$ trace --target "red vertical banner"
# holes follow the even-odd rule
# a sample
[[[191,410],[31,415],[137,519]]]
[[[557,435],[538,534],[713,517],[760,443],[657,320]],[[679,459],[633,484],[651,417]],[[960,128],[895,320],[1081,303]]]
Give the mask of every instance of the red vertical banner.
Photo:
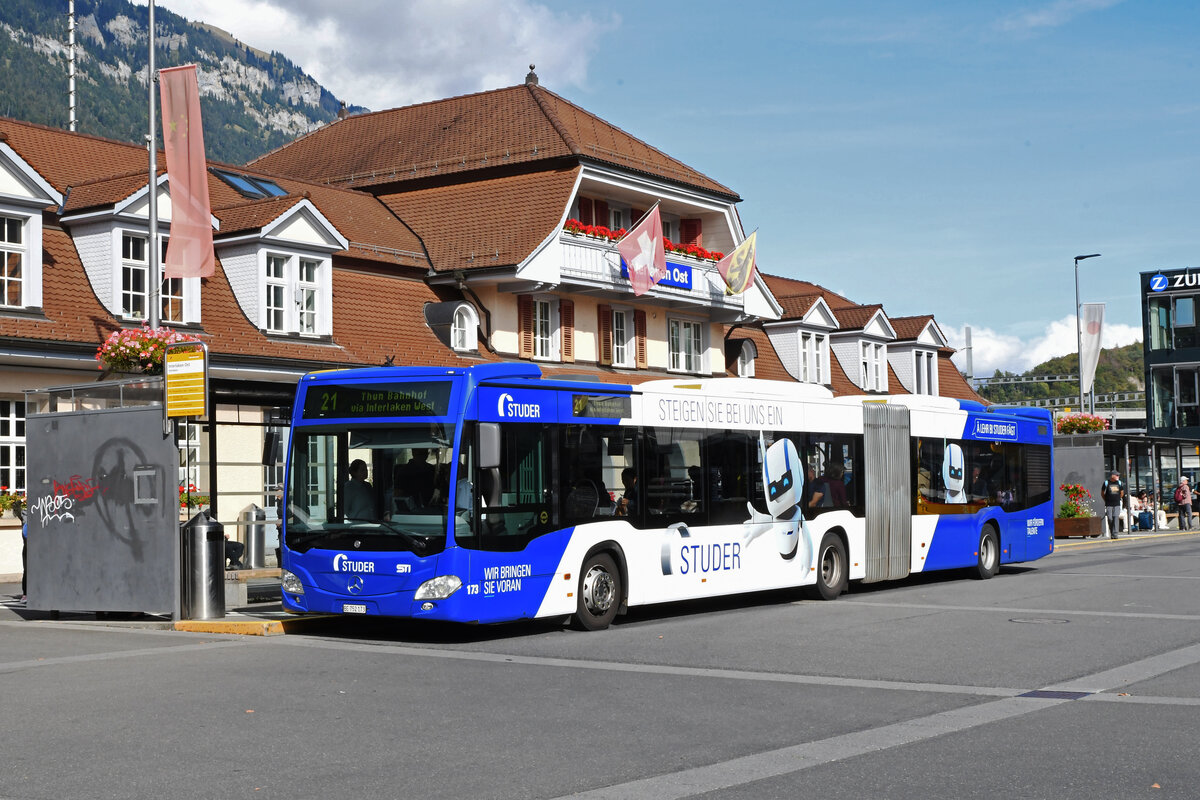
[[[196,68],[195,64],[159,70],[164,145],[171,201],[171,218],[170,237],[164,270],[165,278],[212,277],[215,268],[206,158],[204,149]]]

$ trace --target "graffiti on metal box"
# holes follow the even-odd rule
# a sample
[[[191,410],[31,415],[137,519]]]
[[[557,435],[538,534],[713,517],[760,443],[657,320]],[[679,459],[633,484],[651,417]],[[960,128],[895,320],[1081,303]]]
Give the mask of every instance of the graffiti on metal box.
[[[67,495],[53,494],[55,495],[39,497],[32,505],[33,512],[39,516],[43,526],[53,520],[74,522],[75,516],[69,511],[74,505],[74,500]]]

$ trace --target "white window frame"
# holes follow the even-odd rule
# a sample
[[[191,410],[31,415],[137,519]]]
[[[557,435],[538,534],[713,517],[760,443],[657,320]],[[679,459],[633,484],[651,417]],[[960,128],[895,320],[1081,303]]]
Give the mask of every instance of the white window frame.
[[[27,293],[30,242],[28,238],[28,217],[0,211],[0,306],[8,308],[22,308],[26,306],[25,298]],[[8,270],[10,260],[14,255],[17,259],[17,277],[10,277]],[[15,285],[16,302],[9,302],[9,294]],[[18,242],[9,241],[10,235],[14,232]]]
[[[698,373],[703,372],[706,353],[705,326],[700,321],[677,318],[668,318],[668,333],[669,371],[675,372]]]
[[[825,377],[828,373],[829,334],[810,331],[801,331],[799,346],[799,369],[801,382],[820,384],[826,384]]]
[[[23,398],[9,396],[0,398],[4,405],[0,404],[0,485],[4,486],[9,493],[25,493],[27,489],[26,474],[26,424],[25,420],[26,408]]]
[[[885,374],[886,354],[885,345],[867,340],[860,340],[860,386],[867,391],[881,391],[885,385]]]
[[[935,396],[939,393],[936,353],[924,350],[915,350],[914,355],[914,394],[931,395]]]
[[[533,359],[543,361],[560,361],[560,314],[558,298],[552,295],[532,295],[531,320],[533,331]]]
[[[151,298],[149,296],[149,238],[148,231],[117,227],[113,231],[113,243],[116,256],[113,287],[113,308],[117,316],[127,320],[146,320],[149,316]],[[169,278],[162,276],[158,296],[160,319],[163,323],[186,324],[199,322],[199,300],[200,278]],[[136,293],[144,302],[145,314],[129,313],[125,298],[133,292],[126,285],[126,269],[138,270],[144,274],[145,293]],[[142,242],[142,260],[126,259],[126,240],[136,240]],[[160,244],[159,265],[160,272],[164,268],[169,236],[158,236]],[[169,305],[164,309],[162,304],[173,299],[178,301],[179,314],[167,313]]]
[[[634,327],[634,313],[632,309],[624,308],[613,308],[611,325],[612,347],[612,363],[614,367],[635,368],[636,364],[636,343]]]
[[[747,378],[751,378],[755,377],[755,358],[749,355],[750,351],[748,347],[743,346],[740,350],[737,361],[737,373],[739,377]]]
[[[451,324],[451,348],[458,352],[472,352],[478,350],[478,314],[470,303],[460,303],[453,312]]]
[[[290,252],[277,248],[265,248],[260,251],[259,264],[260,310],[259,329],[269,334],[280,335],[297,335],[304,338],[315,338],[331,335],[331,259],[327,256]],[[311,267],[311,275],[305,269]],[[276,266],[280,275],[274,272]]]

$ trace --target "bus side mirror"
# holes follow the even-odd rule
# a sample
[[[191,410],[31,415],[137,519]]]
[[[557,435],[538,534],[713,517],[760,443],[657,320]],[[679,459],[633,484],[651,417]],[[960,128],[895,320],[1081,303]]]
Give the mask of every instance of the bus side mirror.
[[[485,470],[494,469],[500,467],[500,454],[501,440],[499,423],[485,422],[479,424],[479,444],[478,465],[480,469]]]

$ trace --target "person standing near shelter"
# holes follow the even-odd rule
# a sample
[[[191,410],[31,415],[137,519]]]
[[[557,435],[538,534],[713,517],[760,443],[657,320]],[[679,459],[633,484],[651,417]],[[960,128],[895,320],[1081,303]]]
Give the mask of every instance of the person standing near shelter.
[[[1105,514],[1108,523],[1110,539],[1118,539],[1119,522],[1125,490],[1120,480],[1118,472],[1114,471],[1109,479],[1102,488],[1101,493],[1105,507]]]
[[[1182,476],[1175,493],[1175,500],[1177,505],[1179,526],[1179,530],[1190,530],[1192,526],[1192,491],[1189,484],[1189,480],[1187,476]]]

